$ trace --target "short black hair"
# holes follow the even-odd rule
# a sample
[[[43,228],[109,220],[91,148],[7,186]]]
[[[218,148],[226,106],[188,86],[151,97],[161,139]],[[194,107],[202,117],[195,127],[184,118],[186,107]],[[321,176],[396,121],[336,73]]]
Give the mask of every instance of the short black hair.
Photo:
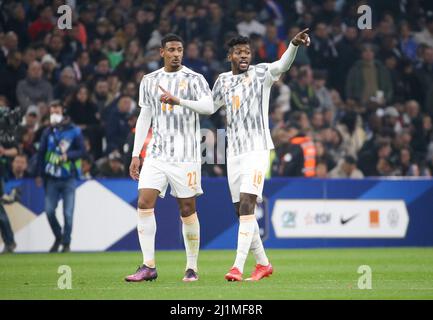
[[[182,44],[182,46],[184,46],[184,42],[182,38],[176,34],[170,33],[166,35],[161,39],[161,48],[164,48],[167,42],[175,41],[177,42],[181,42]]]
[[[250,40],[248,37],[242,36],[237,36],[229,40],[227,44],[230,51],[235,47],[233,46],[239,45],[243,45],[250,44]]]
[[[353,156],[349,155],[346,155],[344,158],[344,160],[347,164],[352,165],[356,165],[356,160]]]
[[[53,100],[49,102],[49,107],[62,107],[60,108],[64,109],[64,105],[61,100],[55,99],[57,100]]]

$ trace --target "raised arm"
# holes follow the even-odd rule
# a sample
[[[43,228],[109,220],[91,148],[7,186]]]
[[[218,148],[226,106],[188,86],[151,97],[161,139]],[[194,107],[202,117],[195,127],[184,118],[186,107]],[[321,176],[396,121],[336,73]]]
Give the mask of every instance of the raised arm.
[[[303,45],[308,46],[310,45],[310,39],[307,33],[309,29],[306,28],[295,36],[290,43],[289,47],[285,52],[280,59],[274,62],[269,65],[269,70],[273,77],[279,76],[283,73],[289,70],[296,56],[299,45]]]

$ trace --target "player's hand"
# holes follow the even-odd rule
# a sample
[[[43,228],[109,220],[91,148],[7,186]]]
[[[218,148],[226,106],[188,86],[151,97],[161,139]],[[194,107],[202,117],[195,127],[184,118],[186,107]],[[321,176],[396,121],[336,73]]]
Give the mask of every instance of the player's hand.
[[[310,39],[307,33],[309,30],[309,28],[307,28],[297,34],[292,40],[293,45],[298,46],[302,44],[308,47],[310,44]]]
[[[131,163],[129,169],[129,173],[132,179],[137,181],[139,180],[139,176],[140,158],[138,157],[132,157]]]
[[[174,96],[166,90],[160,86],[159,87],[160,89],[163,93],[160,98],[160,100],[162,103],[166,103],[172,105],[179,105],[180,103],[180,99]]]

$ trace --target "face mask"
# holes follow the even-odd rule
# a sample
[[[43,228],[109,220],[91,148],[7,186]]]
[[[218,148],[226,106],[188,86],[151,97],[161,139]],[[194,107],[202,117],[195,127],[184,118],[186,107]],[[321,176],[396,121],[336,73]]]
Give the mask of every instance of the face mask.
[[[59,114],[51,114],[50,117],[50,122],[52,125],[56,125],[60,123],[63,119],[63,115]]]

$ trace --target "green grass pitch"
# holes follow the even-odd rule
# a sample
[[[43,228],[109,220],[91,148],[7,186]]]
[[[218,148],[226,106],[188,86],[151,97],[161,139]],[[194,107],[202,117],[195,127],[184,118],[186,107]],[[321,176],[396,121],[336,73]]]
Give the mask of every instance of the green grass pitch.
[[[271,277],[255,283],[243,282],[228,282],[224,280],[224,275],[229,269],[234,259],[235,251],[200,251],[199,266],[200,281],[192,283],[183,283],[181,279],[183,275],[185,259],[184,251],[159,251],[156,256],[159,278],[153,282],[127,283],[123,280],[124,276],[134,271],[140,261],[141,253],[135,252],[82,253],[56,254],[17,254],[0,256],[0,299],[259,299],[433,299],[433,248],[380,248],[370,249],[266,250],[274,267],[274,273]],[[72,290],[62,290],[57,287],[57,281],[60,276],[57,272],[60,265],[69,265],[72,271]],[[362,275],[357,272],[359,265],[369,265],[372,270],[372,290],[362,290],[358,289],[358,278]],[[245,268],[245,274],[249,275],[253,267],[253,261],[251,254]]]

